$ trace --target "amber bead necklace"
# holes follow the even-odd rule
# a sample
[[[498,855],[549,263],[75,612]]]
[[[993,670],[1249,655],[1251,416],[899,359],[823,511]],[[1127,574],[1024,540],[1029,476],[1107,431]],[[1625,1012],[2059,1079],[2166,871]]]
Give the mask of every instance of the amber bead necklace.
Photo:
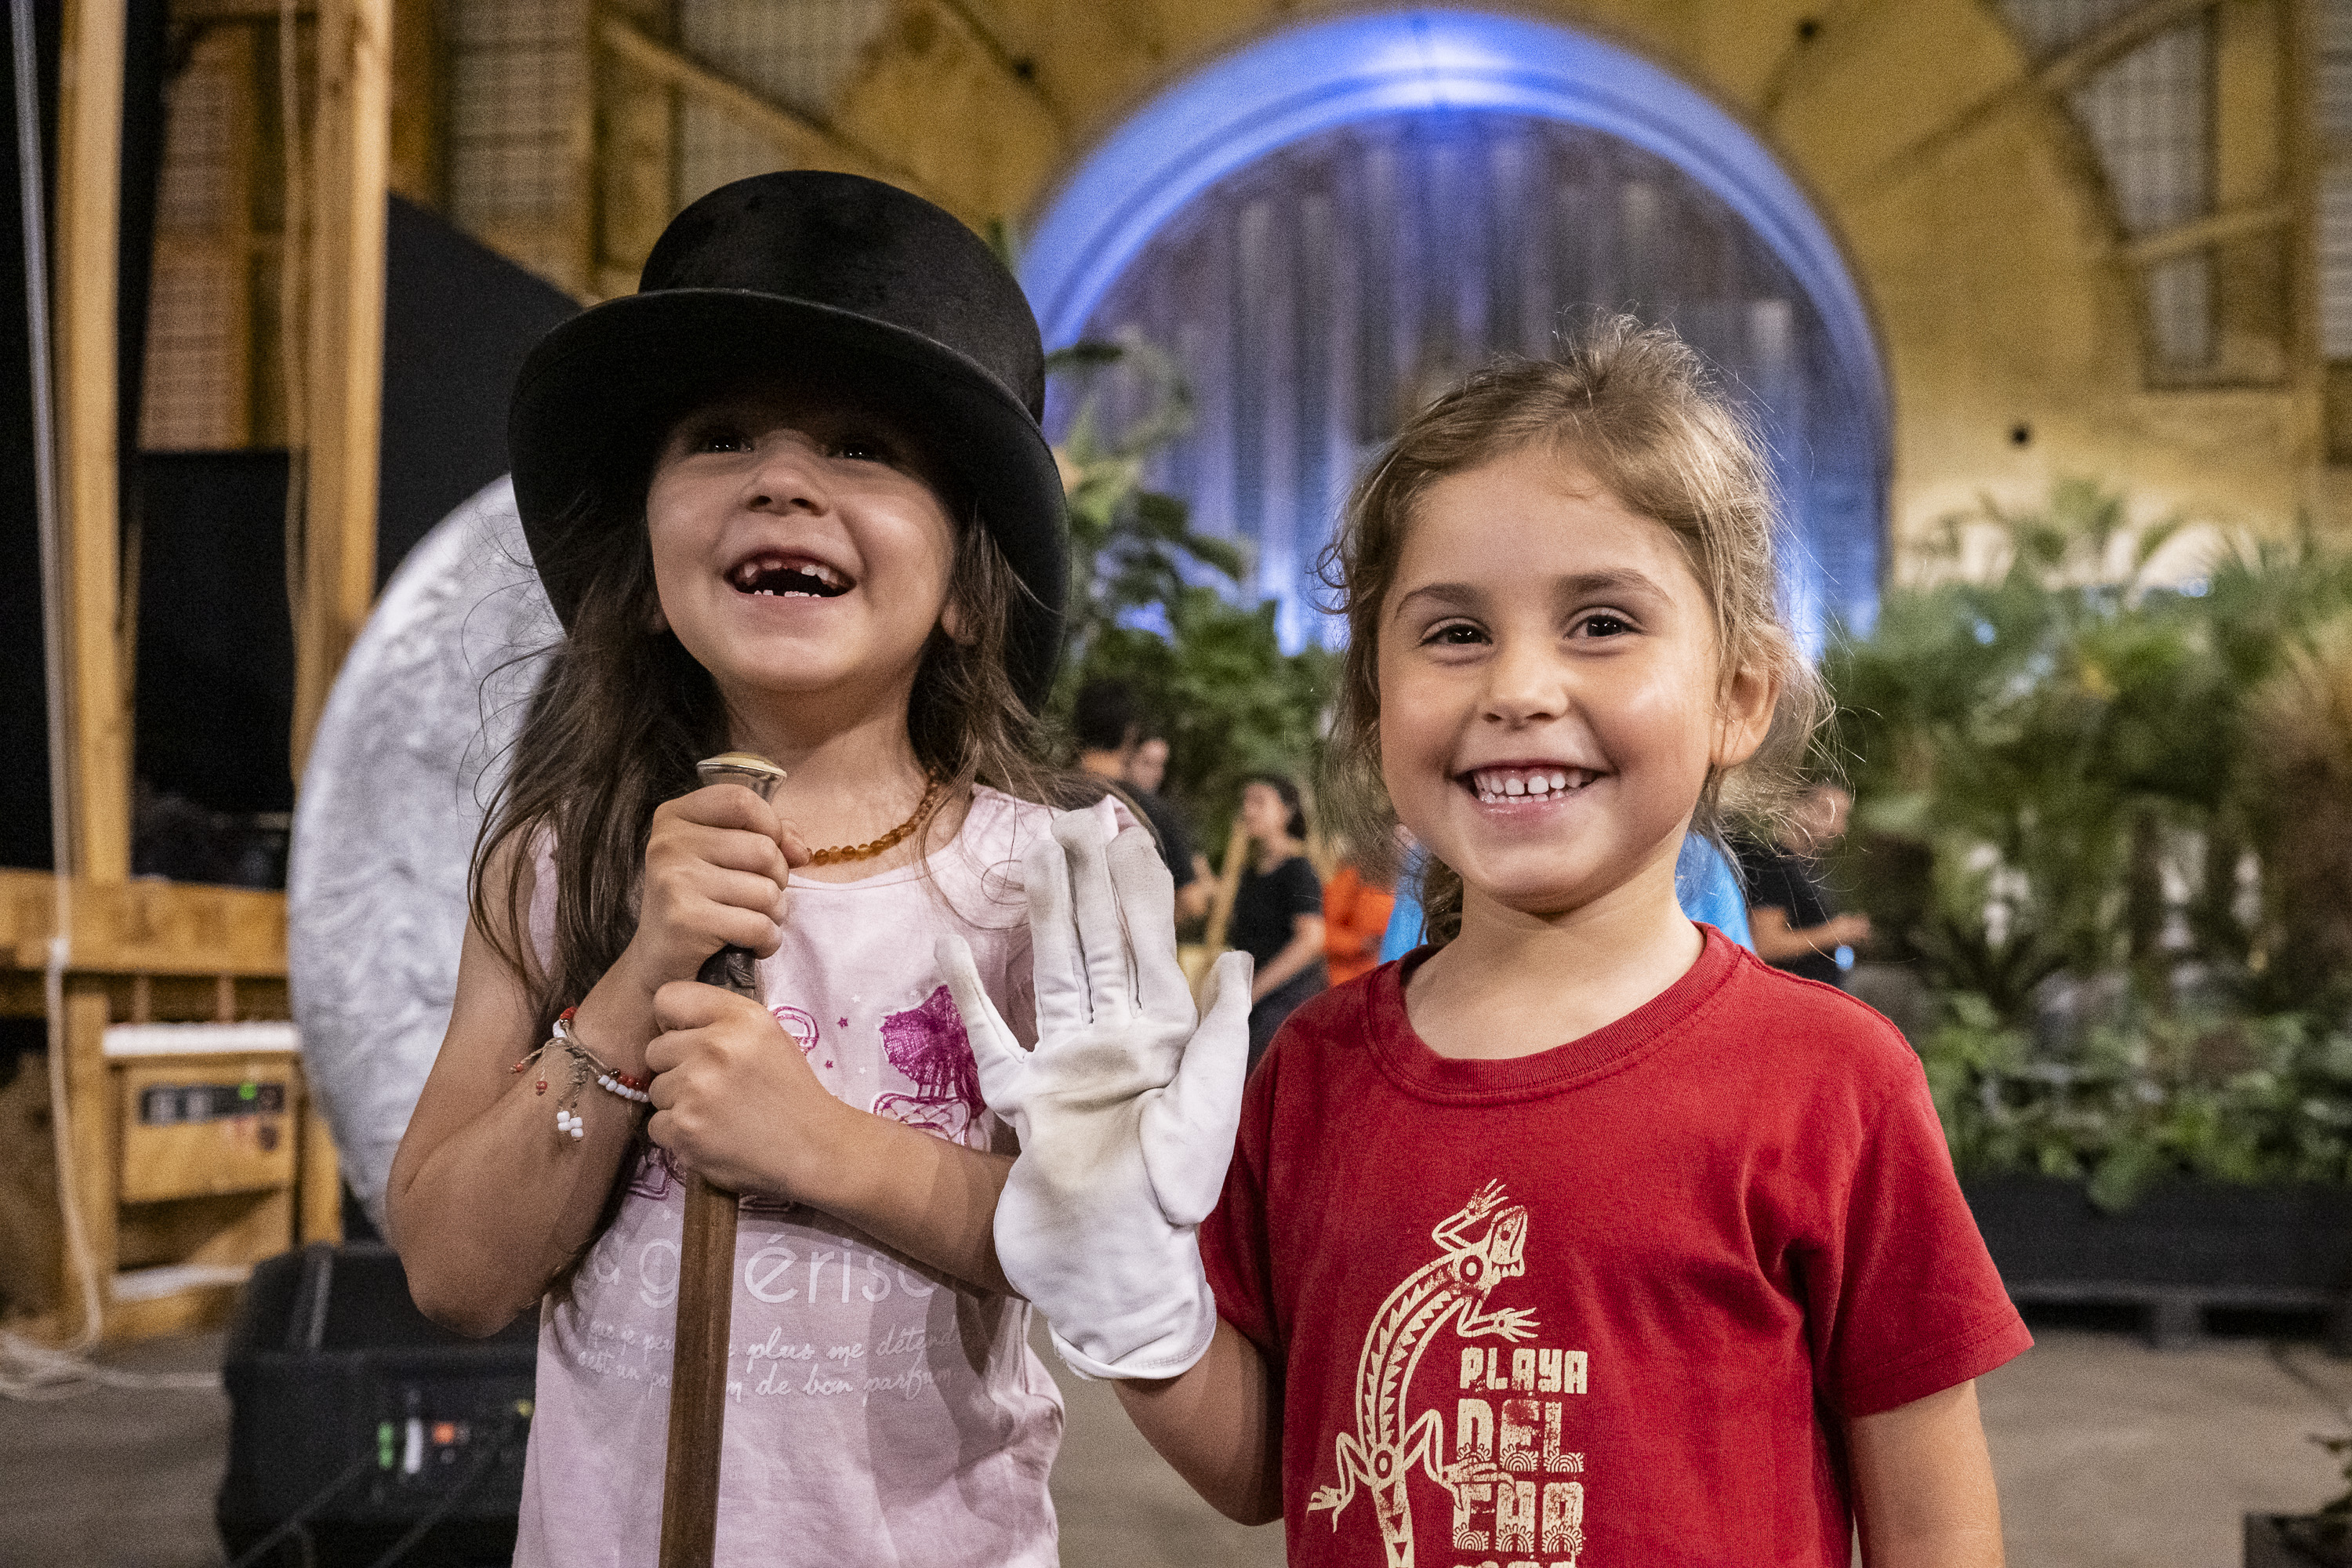
[[[931,812],[946,789],[945,781],[931,773],[925,794],[912,813],[907,819],[879,837],[860,844],[828,847],[813,850],[809,864],[828,865],[856,862],[879,856],[906,839]]]

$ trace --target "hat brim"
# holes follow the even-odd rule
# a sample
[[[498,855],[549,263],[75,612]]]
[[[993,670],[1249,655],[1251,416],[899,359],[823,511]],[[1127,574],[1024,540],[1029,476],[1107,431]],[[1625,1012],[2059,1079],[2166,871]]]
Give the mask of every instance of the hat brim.
[[[612,517],[591,518],[579,504],[589,493],[641,497],[659,440],[695,404],[730,387],[758,380],[816,378],[874,399],[919,430],[927,450],[969,495],[1027,593],[1014,606],[1008,629],[1008,669],[1023,700],[1036,710],[1049,693],[1063,639],[1070,561],[1060,470],[1031,412],[973,361],[927,336],[808,300],[749,290],[679,288],[625,297],[596,306],[550,331],[524,363],[510,407],[509,441],[518,509],[534,563],[560,621],[568,627],[588,584],[574,531],[584,526],[613,526]]]

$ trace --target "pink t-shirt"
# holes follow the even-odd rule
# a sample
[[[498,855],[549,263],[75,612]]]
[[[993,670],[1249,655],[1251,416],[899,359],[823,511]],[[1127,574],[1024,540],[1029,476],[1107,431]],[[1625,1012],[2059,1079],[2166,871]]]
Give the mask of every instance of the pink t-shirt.
[[[746,1197],[740,1218],[716,1561],[721,1565],[1055,1565],[1057,1527],[1045,1485],[1063,1427],[1059,1393],[1028,1347],[1029,1306],[1016,1298],[973,1294],[836,1220],[805,1207]],[[970,942],[989,994],[1022,1038],[1032,1036],[1031,956],[1019,858],[1031,836],[1045,830],[1048,810],[982,787],[957,838],[928,861],[851,883],[794,882],[781,950],[761,965],[769,1006],[822,1081],[845,1101],[974,1148],[989,1147],[997,1123],[982,1100],[967,1034],[932,956],[935,938],[952,931]],[[654,1564],[657,1552],[684,1189],[662,1151],[655,1150],[634,1171],[614,1223],[589,1252],[568,1291],[542,1303],[536,1399],[520,1512],[517,1568]],[[531,924],[542,951],[551,945],[553,879],[543,862]]]

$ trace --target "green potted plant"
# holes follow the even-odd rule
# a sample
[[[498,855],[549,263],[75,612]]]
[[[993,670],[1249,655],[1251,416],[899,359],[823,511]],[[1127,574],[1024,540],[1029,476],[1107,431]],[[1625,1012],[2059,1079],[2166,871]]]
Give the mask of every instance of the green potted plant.
[[[2352,1279],[2352,556],[2305,539],[2225,552],[2189,581],[2150,570],[2179,525],[2132,526],[2120,497],[2072,481],[2030,513],[1986,508],[1950,521],[1866,635],[1838,638],[1825,664],[1841,708],[1841,758],[1857,790],[1857,831],[1837,868],[1934,1000],[1916,1034],[1970,1200],[2013,1291],[2023,1298],[2143,1302],[2160,1338],[2193,1331],[2203,1305],[2329,1305]]]
[[[1285,654],[1276,633],[1275,603],[1249,598],[1247,542],[1197,532],[1182,499],[1151,489],[1146,480],[1153,457],[1190,425],[1191,397],[1171,360],[1139,337],[1083,342],[1049,357],[1048,366],[1075,408],[1057,452],[1064,465],[1073,537],[1073,585],[1068,650],[1052,710],[1064,716],[1078,688],[1097,678],[1123,679],[1168,726],[1169,769],[1164,787],[1216,841],[1235,810],[1241,780],[1256,772],[1283,771],[1311,778],[1337,665],[1337,656],[1315,645]]]

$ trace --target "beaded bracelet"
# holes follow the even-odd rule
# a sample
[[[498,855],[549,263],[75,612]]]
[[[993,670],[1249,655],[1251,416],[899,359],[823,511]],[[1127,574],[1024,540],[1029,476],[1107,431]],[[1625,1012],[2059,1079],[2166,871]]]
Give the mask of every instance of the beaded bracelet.
[[[608,1068],[585,1049],[572,1034],[570,1026],[577,1009],[569,1007],[553,1022],[551,1037],[510,1069],[519,1074],[540,1059],[551,1048],[560,1047],[572,1059],[572,1079],[557,1109],[556,1128],[559,1138],[584,1139],[584,1121],[575,1110],[580,1094],[589,1081],[632,1103],[649,1103],[649,1081]],[[536,1082],[536,1094],[544,1095],[550,1087],[548,1078],[542,1075]]]
[[[595,1069],[597,1086],[625,1100],[636,1103],[649,1103],[650,1080],[617,1071],[607,1067],[578,1043],[571,1033],[569,1022],[577,1009],[568,1009],[554,1023],[554,1035],[572,1054]]]

